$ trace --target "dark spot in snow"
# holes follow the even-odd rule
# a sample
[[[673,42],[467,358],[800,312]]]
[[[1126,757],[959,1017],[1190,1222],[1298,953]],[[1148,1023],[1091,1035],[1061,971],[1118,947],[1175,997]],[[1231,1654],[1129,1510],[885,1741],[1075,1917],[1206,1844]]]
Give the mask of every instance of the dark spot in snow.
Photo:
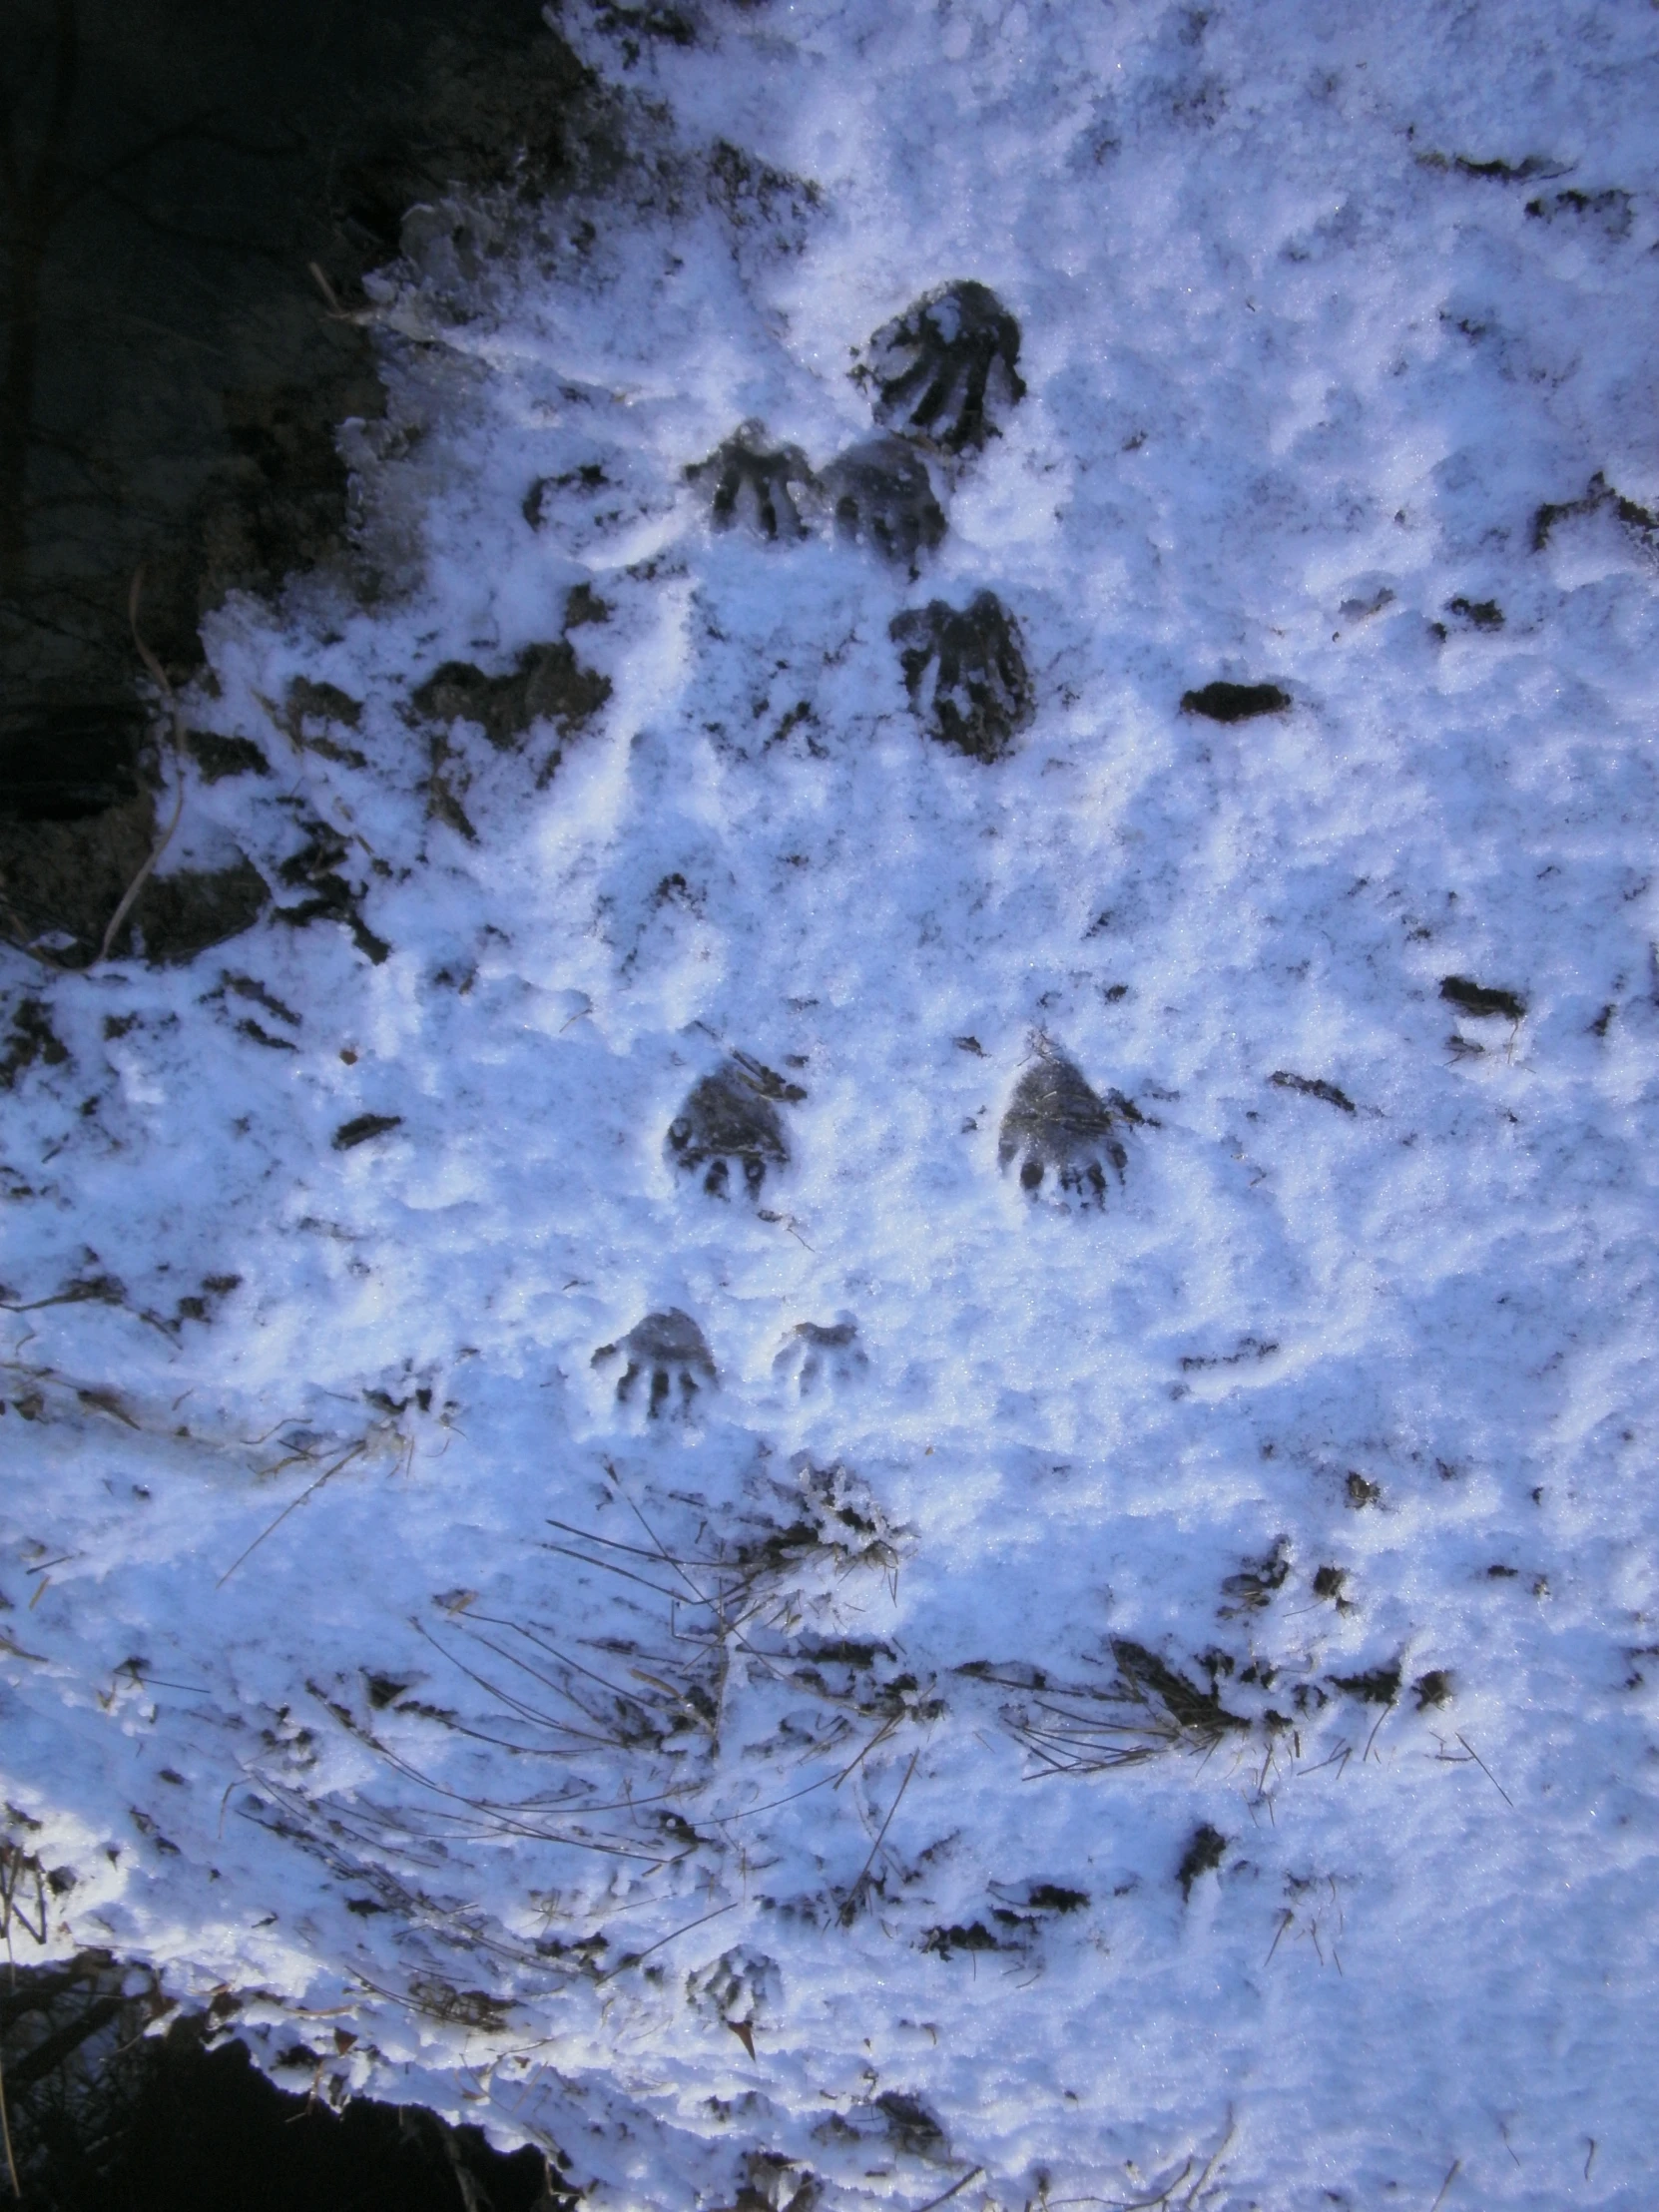
[[[1350,1114],[1358,1112],[1354,1102],[1337,1086],[1324,1079],[1304,1077],[1287,1070],[1278,1070],[1271,1076],[1270,1081],[1274,1086],[1323,1100]]]
[[[1331,1677],[1337,1687],[1363,1702],[1389,1707],[1397,1700],[1401,1678],[1400,1669],[1396,1661],[1393,1665],[1352,1675]]]
[[[1477,1018],[1500,1017],[1517,1022],[1524,1018],[1526,1007],[1524,1000],[1507,989],[1485,986],[1467,977],[1452,975],[1441,978],[1439,989],[1440,998],[1455,1005],[1463,1012]]]
[[[1201,689],[1184,692],[1181,702],[1182,711],[1227,724],[1288,710],[1292,704],[1291,696],[1274,684],[1244,685],[1217,679]]]
[[[1212,1825],[1204,1823],[1195,1831],[1187,1846],[1179,1868],[1177,1878],[1182,1888],[1184,1898],[1189,1900],[1194,1883],[1205,1873],[1219,1868],[1228,1845],[1228,1839]]]
[[[337,1128],[332,1139],[333,1148],[342,1151],[350,1149],[379,1136],[400,1125],[402,1120],[401,1115],[386,1115],[369,1113],[352,1118]]]
[[[1447,611],[1472,627],[1484,630],[1496,630],[1503,627],[1505,617],[1495,601],[1472,601],[1462,596],[1456,596],[1447,603]]]

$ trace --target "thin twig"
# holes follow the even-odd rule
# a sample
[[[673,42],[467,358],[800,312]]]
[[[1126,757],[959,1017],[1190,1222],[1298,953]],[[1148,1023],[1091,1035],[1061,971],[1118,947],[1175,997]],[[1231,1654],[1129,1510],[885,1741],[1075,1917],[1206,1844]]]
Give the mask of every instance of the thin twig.
[[[1439,2191],[1429,2212],[1438,2212],[1454,2180],[1460,2171],[1461,2162],[1459,2158],[1453,2160]]]
[[[657,1949],[697,1928],[738,1908],[744,1901],[740,1899],[715,1910],[672,1932],[638,1953],[631,1954],[597,1977],[595,1985],[599,1985],[649,1956]]]
[[[947,2189],[917,2209],[917,2212],[936,2212],[936,2208],[947,2202],[986,2170],[977,2164]]]
[[[134,573],[129,602],[129,618],[134,640],[144,664],[160,688],[166,706],[171,730],[176,796],[173,814],[167,827],[128,887],[108,925],[93,965],[108,959],[117,936],[150,875],[170,843],[182,818],[185,790],[179,710],[176,696],[164,668],[138,629],[138,614],[145,572],[142,565]]]
[[[843,1922],[849,1919],[856,1909],[856,1903],[892,1820],[912,1776],[922,1747],[918,1745],[913,1753],[904,1777],[876,1836],[863,1868],[851,1889],[841,1915]]]
[[[1497,1782],[1495,1777],[1463,1735],[1459,1731],[1457,1739],[1506,1803],[1513,1810],[1513,1801]]]

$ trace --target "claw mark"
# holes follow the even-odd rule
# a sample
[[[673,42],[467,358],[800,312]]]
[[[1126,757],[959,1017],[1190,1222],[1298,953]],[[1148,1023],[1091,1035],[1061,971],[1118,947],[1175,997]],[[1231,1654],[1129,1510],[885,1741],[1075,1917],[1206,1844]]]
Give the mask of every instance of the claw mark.
[[[935,498],[926,465],[916,450],[899,437],[881,436],[862,442],[837,457],[825,472],[825,486],[832,505],[836,531],[843,540],[863,545],[892,563],[914,567],[919,552],[933,550],[945,534],[945,518]]]
[[[834,1324],[799,1323],[774,1362],[774,1374],[783,1375],[794,1368],[801,1397],[811,1396],[826,1379],[834,1387],[854,1381],[867,1370],[868,1359],[857,1342],[856,1322],[844,1314]]]
[[[748,1055],[738,1053],[693,1087],[668,1132],[667,1148],[676,1165],[687,1171],[705,1168],[704,1189],[712,1196],[727,1197],[732,1161],[742,1165],[746,1187],[753,1198],[761,1193],[769,1167],[787,1166],[791,1154],[775,1101],[798,1103],[808,1095],[801,1086],[790,1082]]]
[[[770,541],[800,538],[806,529],[792,486],[811,493],[817,482],[802,450],[794,445],[772,446],[764,422],[751,418],[706,459],[685,469],[688,482],[715,481],[710,515],[716,528],[725,529],[740,521]]]
[[[1018,322],[986,285],[966,279],[934,289],[874,333],[870,343],[871,373],[877,389],[876,415],[883,423],[927,437],[951,453],[978,446],[997,431],[985,412],[992,370],[1000,366],[1000,381],[1008,406],[1019,402],[1026,389],[1016,370],[1021,336]]]
[[[980,591],[961,612],[938,600],[898,615],[889,626],[889,635],[898,646],[910,704],[933,738],[987,763],[1004,757],[1034,714],[1033,692],[1017,625],[993,593]]]
[[[641,1373],[649,1373],[648,1417],[658,1418],[665,1410],[677,1385],[680,1395],[680,1411],[689,1410],[702,1382],[712,1387],[718,1382],[718,1373],[701,1329],[691,1317],[678,1308],[648,1315],[618,1343],[600,1347],[593,1356],[592,1365],[600,1366],[622,1354],[627,1363],[616,1388],[617,1401],[627,1403]]]
[[[1076,1194],[1084,1206],[1104,1206],[1107,1188],[1105,1165],[1109,1163],[1121,1182],[1128,1158],[1118,1129],[1144,1119],[1131,1102],[1114,1090],[1103,1099],[1091,1087],[1078,1068],[1045,1037],[1035,1039],[1037,1062],[1021,1077],[1001,1125],[997,1162],[1003,1170],[1019,1155],[1021,1188],[1035,1197],[1049,1168],[1057,1169],[1061,1194]]]

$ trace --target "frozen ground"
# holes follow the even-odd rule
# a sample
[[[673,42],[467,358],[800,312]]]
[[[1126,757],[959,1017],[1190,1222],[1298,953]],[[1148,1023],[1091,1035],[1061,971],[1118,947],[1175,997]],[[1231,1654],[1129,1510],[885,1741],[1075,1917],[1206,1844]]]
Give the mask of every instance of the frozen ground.
[[[336,584],[221,619],[189,727],[257,745],[272,774],[191,778],[177,860],[250,851],[292,913],[184,968],[45,978],[8,953],[3,1769],[11,1940],[144,1956],[319,2094],[413,2094],[553,2153],[557,2177],[598,2205],[1048,2204],[1648,2206],[1655,2163],[1654,1088],[1657,16],[1633,1],[1459,6],[709,5],[700,18],[565,17],[650,160],[529,233],[435,210],[380,303],[392,419],[355,439],[374,597]],[[766,541],[751,491],[685,475],[751,417],[818,471],[874,431],[870,335],[942,283],[985,283],[1019,320],[1024,398],[995,363],[984,447],[912,436],[947,528],[908,501],[919,574],[844,536],[797,476],[807,535]],[[1004,757],[976,759],[930,736],[924,608],[1003,605],[1029,676],[1003,670]],[[1275,710],[1223,722],[1181,702],[1214,682],[1278,687]]]

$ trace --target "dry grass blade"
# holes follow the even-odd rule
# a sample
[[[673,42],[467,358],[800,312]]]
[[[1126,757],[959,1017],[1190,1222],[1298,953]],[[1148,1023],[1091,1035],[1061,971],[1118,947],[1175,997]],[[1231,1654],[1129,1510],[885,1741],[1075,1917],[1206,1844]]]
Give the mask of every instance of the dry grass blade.
[[[47,1940],[47,1908],[44,1872],[38,1857],[24,1854],[20,1846],[13,1843],[0,1850],[0,1936],[10,1948],[12,1923],[15,1919],[36,1943],[43,1946]],[[26,1877],[33,1875],[35,1900],[33,1921],[25,1911],[22,1902],[22,1885]]]
[[[849,1925],[856,1914],[868,1876],[893,1818],[912,1778],[922,1747],[918,1744],[912,1755],[904,1776],[872,1845],[863,1867],[840,1910],[841,1925]]]
[[[1247,1720],[1223,1707],[1216,1693],[1203,1691],[1141,1646],[1120,1637],[1111,1644],[1118,1678],[1109,1684],[1033,1689],[1026,1704],[1004,1710],[1005,1723],[1038,1763],[1029,1779],[1052,1774],[1091,1774],[1137,1765],[1170,1752],[1191,1751],[1208,1756],[1228,1734],[1248,1730]]]
[[[221,1575],[214,1587],[221,1588],[247,1559],[296,1510],[302,1505],[333,1476],[365,1450],[366,1442],[360,1439],[322,1472],[270,1523]]]
[[[918,2208],[916,2212],[937,2212],[938,2207],[949,2201],[985,2171],[982,2165],[976,2165],[945,2190]]]

